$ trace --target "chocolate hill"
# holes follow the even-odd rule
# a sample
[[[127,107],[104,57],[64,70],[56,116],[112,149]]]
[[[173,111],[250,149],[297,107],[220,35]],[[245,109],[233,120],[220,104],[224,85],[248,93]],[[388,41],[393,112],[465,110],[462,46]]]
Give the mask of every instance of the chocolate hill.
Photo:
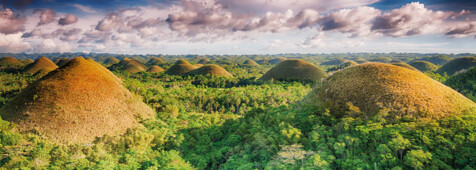
[[[409,69],[415,71],[419,71],[419,70],[415,68],[408,64],[401,62],[397,63],[390,63],[393,65],[398,66]]]
[[[23,63],[16,59],[17,58],[11,57],[3,57],[1,58],[0,59],[0,69],[7,68],[17,68],[24,65],[23,64]]]
[[[255,67],[259,66],[259,64],[253,60],[249,59],[247,60],[242,64],[245,66]]]
[[[125,71],[131,73],[135,73],[145,71],[148,69],[147,66],[146,66],[139,61],[135,59],[123,58],[125,59],[121,60],[118,64],[115,64],[110,67],[110,69],[114,71],[118,70]]]
[[[267,62],[270,64],[278,64],[288,59],[284,58],[285,57],[278,57],[273,59],[272,59]]]
[[[457,58],[450,61],[445,64],[439,69],[436,72],[441,74],[446,73],[449,75],[451,75],[455,74],[455,73],[463,70],[468,69],[471,67],[475,67],[476,65],[476,57],[460,57],[462,58]]]
[[[18,124],[17,129],[22,132],[33,132],[45,137],[52,141],[65,144],[72,143],[81,143],[92,142],[96,137],[100,137],[104,135],[116,135],[124,133],[128,128],[132,128],[138,126],[138,117],[147,118],[153,118],[153,110],[133,96],[128,90],[123,87],[121,81],[109,71],[96,62],[86,60],[82,58],[75,58],[62,67],[51,72],[47,75],[39,80],[31,84],[10,102],[0,108],[0,112],[2,119]]]
[[[66,58],[63,58],[61,59],[57,62],[56,63],[57,66],[60,67],[64,66],[64,65],[70,61],[70,60]]]
[[[155,65],[151,67],[147,70],[147,72],[152,73],[157,73],[165,71],[164,69],[158,66]]]
[[[165,71],[165,74],[174,75],[183,75],[197,68],[197,67],[191,64],[187,61],[183,59],[179,59],[179,60],[175,62],[175,64]]]
[[[426,76],[420,72],[413,71],[408,69],[388,64],[378,63],[367,63],[347,68],[323,80],[321,85],[315,88],[302,102],[302,106],[316,106],[329,109],[331,113],[340,116],[353,108],[354,113],[357,110],[363,112],[353,116],[367,118],[371,117],[383,110],[389,113],[382,115],[385,118],[391,120],[407,116],[418,118],[437,119],[445,116],[474,112],[476,108],[476,104],[459,93],[452,89]]]
[[[150,66],[154,65],[158,65],[166,63],[161,59],[157,57],[153,57],[145,64]]]
[[[24,68],[23,72],[29,74],[34,74],[40,70],[44,69],[45,70],[53,70],[59,67],[49,59],[45,57],[41,57],[34,62],[30,64]]]
[[[413,61],[408,64],[415,68],[421,71],[421,72],[434,71],[438,69],[438,66],[437,66],[430,62],[426,61]]]
[[[109,58],[105,60],[104,64],[109,65],[111,65],[116,64],[120,62],[121,61],[114,57],[109,57]]]
[[[213,64],[208,64],[196,69],[189,72],[186,74],[195,75],[205,75],[209,74],[210,75],[214,75],[227,77],[231,77],[234,76],[223,68],[217,65]]]
[[[315,65],[306,61],[298,59],[289,59],[291,60],[286,60],[282,62],[276,66],[271,69],[260,78],[260,80],[272,80],[270,79],[279,80],[287,80],[291,81],[296,80],[309,80],[313,81],[318,80],[326,76],[326,73],[321,69]]]

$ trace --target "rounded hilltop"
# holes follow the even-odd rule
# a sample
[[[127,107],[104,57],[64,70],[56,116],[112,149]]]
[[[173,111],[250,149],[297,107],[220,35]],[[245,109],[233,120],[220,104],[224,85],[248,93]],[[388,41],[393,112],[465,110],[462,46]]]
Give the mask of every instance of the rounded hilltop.
[[[436,71],[437,73],[442,74],[447,73],[448,75],[452,75],[460,71],[468,69],[476,66],[476,57],[460,57],[462,58],[457,58],[450,61],[445,64],[439,69]]]
[[[270,64],[278,64],[288,59],[284,58],[285,57],[278,57],[273,59],[272,59],[267,62]]]
[[[110,57],[104,61],[104,64],[109,65],[111,65],[116,64],[120,62],[121,61],[114,57]]]
[[[286,60],[282,62],[276,66],[272,68],[259,79],[265,81],[273,79],[276,80],[286,80],[290,81],[299,80],[307,80],[314,81],[319,80],[326,76],[326,73],[321,69],[315,65],[311,63],[298,59],[289,59],[291,60]]]
[[[209,64],[193,70],[187,73],[187,74],[192,75],[214,75],[226,77],[230,77],[234,76],[223,68],[217,65],[213,64]]]
[[[419,71],[419,70],[406,63],[402,62],[397,62],[399,63],[390,63],[393,65],[409,69],[415,71]]]
[[[112,65],[110,68],[111,70],[116,71],[116,70],[121,71],[125,71],[129,73],[135,73],[145,71],[148,69],[147,66],[146,66],[139,61],[135,59],[124,58],[123,60],[122,60],[117,64]]]
[[[244,66],[255,67],[259,66],[259,64],[253,60],[249,59],[244,62],[243,63]]]
[[[371,117],[382,111],[389,111],[384,117],[392,119],[406,116],[410,116],[416,118],[425,118],[434,119],[462,113],[476,109],[476,104],[452,89],[430,78],[419,72],[389,64],[377,63],[368,63],[346,68],[323,80],[321,84],[312,91],[302,102],[303,106],[326,108],[330,110],[332,114],[341,115],[350,110],[361,112],[355,115],[367,118]]]
[[[154,65],[155,66],[151,66],[147,71],[147,72],[152,73],[157,73],[165,71],[164,69],[158,66]]]
[[[85,143],[92,142],[96,137],[100,137],[104,135],[116,135],[124,133],[127,129],[139,126],[138,122],[138,118],[153,118],[154,111],[139,100],[123,87],[121,81],[115,75],[99,64],[93,61],[89,61],[82,58],[75,58],[64,66],[51,72],[46,76],[31,84],[12,100],[1,108],[0,112],[2,119],[18,124],[17,129],[22,132],[31,132],[36,133],[52,141],[60,143]]]
[[[49,59],[45,57],[41,57],[34,62],[26,66],[23,70],[24,73],[30,74],[34,74],[40,70],[53,70],[59,67]]]
[[[187,61],[183,59],[179,59],[179,60],[175,62],[175,64],[165,71],[165,74],[174,75],[183,75],[197,68],[197,67],[191,64]]]
[[[417,69],[422,72],[426,72],[430,71],[430,72],[434,71],[438,69],[438,66],[437,66],[430,62],[426,61],[413,61],[409,63],[411,66]]]
[[[161,59],[157,57],[153,57],[145,64],[150,66],[154,65],[158,65],[166,63]]]
[[[3,57],[1,58],[0,59],[0,69],[4,68],[8,68],[11,67],[16,68],[24,65],[23,64],[23,63],[16,59],[17,58],[11,57]]]
[[[56,63],[57,66],[60,67],[64,66],[64,65],[70,61],[70,60],[66,58],[63,58],[61,59],[57,62]]]

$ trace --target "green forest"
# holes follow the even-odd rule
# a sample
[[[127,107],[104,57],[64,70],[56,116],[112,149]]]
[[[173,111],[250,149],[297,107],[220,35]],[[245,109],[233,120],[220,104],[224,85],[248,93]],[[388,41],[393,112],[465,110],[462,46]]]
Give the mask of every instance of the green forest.
[[[471,106],[476,105],[476,64],[463,68],[458,68],[458,72],[450,74],[443,69],[450,67],[454,71],[457,66],[446,64],[463,56],[407,54],[355,54],[350,56],[335,55],[224,56],[158,56],[164,63],[148,63],[153,56],[115,56],[119,61],[127,57],[140,62],[146,67],[156,65],[166,70],[174,66],[176,60],[183,58],[198,68],[197,64],[217,64],[234,76],[223,76],[207,74],[199,75],[173,75],[162,72],[153,73],[143,70],[132,73],[117,62],[107,63],[107,59],[113,56],[83,55],[109,69],[121,80],[123,87],[154,111],[153,118],[140,119],[139,126],[127,129],[125,133],[113,136],[107,135],[96,137],[94,141],[85,143],[65,143],[51,141],[40,132],[22,132],[17,130],[18,124],[4,120],[0,120],[0,169],[247,169],[467,169],[476,169],[476,108]],[[377,111],[364,102],[359,109],[359,102],[368,95],[374,95],[371,91],[359,92],[343,98],[354,98],[358,101],[340,101],[341,93],[329,94],[335,90],[343,90],[354,85],[341,86],[340,80],[361,76],[369,76],[372,64],[378,62],[375,67],[380,70],[398,70],[398,73],[421,76],[435,88],[443,87],[456,98],[452,101],[464,103],[457,106],[447,106],[444,101],[440,101],[449,111],[439,116],[430,109],[418,110],[424,106],[413,104],[433,97],[414,94],[416,99],[398,96],[394,91],[385,93],[397,95],[379,97],[382,103]],[[20,66],[3,64],[0,68],[0,108],[5,107],[30,85],[50,77],[58,71],[32,74],[20,71],[30,66],[26,64]],[[295,59],[307,61],[320,70],[318,79],[281,78],[261,79],[267,72],[282,63]],[[393,65],[391,63],[408,63],[410,68],[413,61],[425,61],[434,64],[434,69],[427,71],[414,70]],[[410,100],[408,105],[384,104],[388,100]],[[291,65],[283,72],[292,73],[294,69],[301,69],[297,74],[304,74],[306,69]],[[52,61],[62,58],[72,59],[78,55],[65,56],[46,56]],[[370,78],[348,81],[366,84],[377,80]],[[31,56],[14,57],[20,59],[38,59]],[[256,61],[256,65],[244,64],[248,60]],[[359,75],[357,67],[368,70]],[[455,109],[463,105],[473,109]],[[399,78],[396,82],[404,81],[411,78]],[[59,66],[60,70],[74,65]],[[387,77],[378,80],[392,81]],[[313,100],[317,94],[322,98]]]

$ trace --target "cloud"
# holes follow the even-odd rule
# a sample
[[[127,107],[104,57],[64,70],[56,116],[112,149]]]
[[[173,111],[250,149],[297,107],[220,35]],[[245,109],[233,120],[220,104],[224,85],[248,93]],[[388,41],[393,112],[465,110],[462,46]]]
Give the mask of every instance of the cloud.
[[[81,29],[77,28],[68,28],[66,29],[58,29],[52,33],[50,34],[54,37],[56,37],[63,41],[67,41],[72,42],[70,41],[75,41],[79,40],[80,36],[80,34],[82,31]]]
[[[23,42],[22,35],[22,33],[8,34],[6,34],[0,33],[0,51],[8,53],[17,53],[24,52],[30,49],[31,47],[29,43],[25,42]]]
[[[33,11],[35,12],[33,13],[40,13],[40,20],[38,24],[38,25],[42,25],[50,23],[55,21],[56,14],[53,10],[49,9],[38,9]]]
[[[97,13],[99,12],[87,6],[82,5],[78,4],[72,4],[72,6],[84,12],[89,13],[93,13],[91,14]]]
[[[452,12],[433,11],[425,8],[424,4],[420,4],[419,2],[413,2],[406,5],[399,9],[395,9],[376,18],[371,30],[382,34],[388,36],[398,37],[422,34],[435,33],[442,32],[442,28],[445,24],[444,20],[456,13]]]
[[[225,7],[231,11],[238,13],[265,13],[270,11],[273,12],[284,12],[288,10],[299,11],[307,9],[312,9],[322,11],[329,11],[337,9],[345,8],[349,8],[361,6],[370,4],[380,1],[378,0],[239,0],[241,1],[233,0],[217,0],[217,2]]]
[[[451,37],[456,38],[460,38],[469,36],[474,35],[476,36],[476,21],[474,21],[470,23],[460,23],[453,26],[449,28],[447,32],[445,34]]]
[[[21,18],[13,14],[13,13],[9,8],[0,11],[0,33],[9,34],[16,33],[24,30],[24,25],[26,20],[25,18]]]
[[[109,13],[103,20],[99,21],[95,29],[99,31],[110,31],[117,28],[123,24],[123,20],[115,13]]]
[[[342,9],[335,12],[331,13],[325,17],[320,21],[321,27],[323,31],[336,31],[346,33],[352,33],[354,38],[356,36],[370,35],[370,28],[375,17],[380,16],[380,10],[370,7],[365,6],[352,9]]]
[[[66,14],[64,18],[60,18],[58,24],[63,25],[67,25],[75,23],[78,21],[78,17],[74,16],[76,15],[70,14]]]
[[[24,33],[22,36],[22,38],[37,37],[41,37],[42,35],[42,33],[40,29],[36,28],[34,29],[30,32]]]
[[[72,50],[72,46],[68,43],[62,42],[55,42],[54,40],[50,39],[44,39],[41,43],[34,48],[34,51],[38,53],[44,53],[61,52],[59,53],[69,52]]]

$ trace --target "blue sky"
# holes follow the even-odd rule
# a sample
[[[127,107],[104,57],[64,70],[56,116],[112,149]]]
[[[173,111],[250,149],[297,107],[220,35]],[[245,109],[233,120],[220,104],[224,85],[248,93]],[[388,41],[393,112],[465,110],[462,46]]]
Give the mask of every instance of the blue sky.
[[[136,54],[255,54],[377,52],[460,53],[476,53],[476,9],[476,1],[452,0],[424,0],[420,1],[400,0],[272,0],[167,0],[163,1],[145,0],[128,1],[121,0],[4,0],[0,9],[0,52],[22,53],[77,52],[98,52]]]

